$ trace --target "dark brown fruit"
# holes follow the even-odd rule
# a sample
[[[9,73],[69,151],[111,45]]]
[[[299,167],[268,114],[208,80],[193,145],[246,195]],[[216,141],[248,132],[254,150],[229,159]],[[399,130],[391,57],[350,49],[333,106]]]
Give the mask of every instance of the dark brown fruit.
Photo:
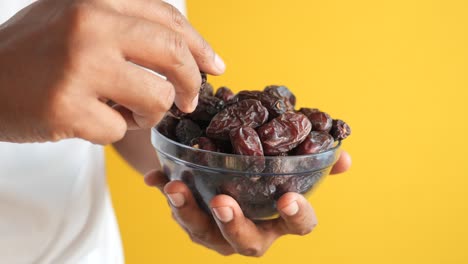
[[[176,105],[177,104],[173,104],[170,110],[169,111],[170,114],[174,117],[180,119],[188,115],[188,114],[181,111]]]
[[[190,145],[194,148],[205,150],[209,151],[218,152],[219,150],[215,142],[209,138],[205,137],[197,137],[199,138],[195,138],[192,140]]]
[[[233,130],[247,126],[255,128],[265,123],[268,119],[268,110],[257,100],[249,99],[228,107],[214,116],[206,130],[207,137],[224,140],[229,140],[229,133]]]
[[[296,103],[296,98],[295,96],[286,86],[270,85],[271,86],[267,86],[264,90],[266,92],[275,95],[279,97],[285,98],[291,105],[294,110]]]
[[[224,101],[216,97],[212,96],[201,95],[199,98],[198,104],[195,110],[190,115],[189,113],[189,118],[196,121],[204,121],[208,122],[218,113],[225,108],[225,104]]]
[[[180,120],[170,115],[166,115],[160,122],[157,126],[157,130],[163,135],[170,139],[175,140],[176,140],[176,127],[179,121]]]
[[[348,124],[341,120],[337,119],[334,119],[332,123],[332,127],[330,131],[330,133],[336,141],[337,140],[342,140],[348,137],[351,133],[351,129],[348,125]]]
[[[276,190],[276,186],[267,184],[266,185],[264,181],[260,181],[258,177],[234,177],[229,181],[224,182],[218,189],[218,194],[225,194],[230,196],[234,198],[240,205],[244,209],[249,207],[249,204],[256,203],[258,204],[271,202],[273,194]]]
[[[265,155],[279,155],[277,154],[288,152],[301,143],[307,136],[310,132],[312,127],[311,123],[304,114],[288,112],[272,120],[268,123],[258,128],[258,133],[262,143]]]
[[[217,89],[215,96],[216,97],[226,102],[230,101],[235,96],[233,92],[227,87],[221,87]]]
[[[306,138],[295,150],[295,154],[298,155],[302,155],[319,153],[327,150],[333,147],[334,143],[334,140],[332,136],[326,132],[312,131]]]
[[[289,103],[286,103],[285,98],[279,97],[275,95],[269,93],[258,91],[241,91],[232,99],[234,102],[238,102],[249,99],[255,99],[260,101],[264,107],[268,109],[270,119],[277,117],[282,114],[288,111],[292,110]]]
[[[191,141],[195,138],[199,137],[203,134],[201,129],[196,123],[189,119],[183,119],[181,120],[180,120],[176,127],[176,137],[179,142],[186,145],[190,145]]]
[[[230,136],[231,142],[233,146],[233,149],[236,154],[252,156],[263,156],[263,148],[259,137],[257,133],[254,128],[248,127],[241,127],[241,128],[231,131]]]
[[[200,96],[213,96],[214,94],[214,90],[213,86],[209,83],[205,83],[207,84],[202,85],[202,87],[200,91]]]
[[[302,108],[298,111],[300,112],[308,117],[312,124],[312,130],[315,131],[322,131],[329,132],[332,126],[332,119],[330,115],[315,108]]]

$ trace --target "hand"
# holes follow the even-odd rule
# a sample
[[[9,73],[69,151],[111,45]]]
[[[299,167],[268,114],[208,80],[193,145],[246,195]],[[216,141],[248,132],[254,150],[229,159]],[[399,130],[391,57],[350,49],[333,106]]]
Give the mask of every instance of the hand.
[[[198,92],[201,82],[200,70],[215,75],[222,74],[226,66],[209,45],[173,6],[157,0],[73,0],[67,1],[41,0],[26,8],[0,27],[0,141],[23,142],[55,141],[67,138],[78,137],[97,143],[104,144],[116,141],[123,137],[127,129],[149,128],[155,125],[174,102],[183,112],[192,112],[196,106]],[[146,67],[167,77],[163,79],[136,65]],[[113,107],[107,105],[108,100],[118,104]]]
[[[302,195],[290,192],[283,195],[277,202],[277,207],[279,208],[280,218],[261,222],[256,224],[244,216],[239,206],[234,199],[226,195],[219,195],[213,198],[210,204],[211,209],[216,217],[209,216],[200,209],[187,186],[179,181],[173,181],[168,183],[168,179],[162,173],[154,171],[145,175],[145,182],[150,186],[157,186],[166,196],[172,209],[173,217],[188,234],[193,242],[200,244],[216,251],[221,254],[226,255],[237,253],[248,256],[262,256],[275,240],[281,236],[288,234],[304,235],[310,233],[317,224],[317,219],[313,209],[308,202]],[[331,172],[333,174],[342,173],[350,167],[351,161],[350,157],[344,150]]]

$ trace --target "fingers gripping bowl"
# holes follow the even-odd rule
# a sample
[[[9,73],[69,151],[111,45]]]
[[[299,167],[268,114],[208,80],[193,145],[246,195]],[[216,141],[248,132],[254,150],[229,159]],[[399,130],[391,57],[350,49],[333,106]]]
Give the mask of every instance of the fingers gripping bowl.
[[[222,153],[199,149],[179,143],[164,136],[156,129],[152,129],[152,143],[155,148],[162,167],[170,180],[180,180],[187,184],[201,207],[209,212],[208,205],[210,201],[215,195],[222,194],[230,195],[238,202],[246,217],[255,220],[271,219],[278,217],[276,206],[276,200],[286,192],[296,192],[308,196],[314,187],[324,176],[328,174],[339,156],[341,141],[336,142],[334,147],[324,152],[315,154],[292,156],[250,156]]]

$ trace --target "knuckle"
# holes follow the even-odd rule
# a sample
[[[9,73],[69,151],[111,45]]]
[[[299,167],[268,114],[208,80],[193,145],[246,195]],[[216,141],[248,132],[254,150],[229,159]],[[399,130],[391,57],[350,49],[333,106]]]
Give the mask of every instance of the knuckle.
[[[189,232],[189,235],[192,241],[199,243],[203,241],[208,241],[209,237],[209,233],[208,232],[198,231],[193,231],[193,230]]]
[[[202,37],[200,37],[200,43],[199,48],[197,54],[196,52],[199,61],[201,64],[205,64],[213,60],[210,58],[214,57],[214,52],[213,50],[207,41]]]
[[[311,233],[313,231],[314,227],[315,226],[309,226],[305,227],[298,231],[297,234],[301,236],[304,236]]]
[[[167,43],[167,50],[170,57],[170,64],[176,69],[183,67],[185,64],[184,58],[188,48],[183,36],[178,33],[174,32],[170,32],[169,34],[168,32]]]
[[[95,9],[88,3],[82,1],[73,4],[69,8],[66,13],[69,22],[70,28],[73,32],[82,32],[88,29],[88,26],[91,26],[89,22],[94,19]]]
[[[165,112],[169,111],[173,104],[175,97],[175,90],[173,86],[171,84],[167,83],[167,84],[162,85],[160,91],[159,89],[158,93],[160,97],[160,107],[163,112]]]
[[[184,16],[177,8],[170,4],[166,3],[164,3],[169,14],[170,18],[171,27],[176,30],[180,30],[183,29],[186,25],[186,20]]]
[[[260,244],[249,245],[248,247],[246,247],[238,249],[238,253],[245,256],[259,257],[263,255],[264,253]]]
[[[125,123],[126,122],[116,122],[111,130],[112,135],[109,136],[111,142],[106,142],[109,143],[116,142],[122,140],[125,136],[127,132],[127,127]]]

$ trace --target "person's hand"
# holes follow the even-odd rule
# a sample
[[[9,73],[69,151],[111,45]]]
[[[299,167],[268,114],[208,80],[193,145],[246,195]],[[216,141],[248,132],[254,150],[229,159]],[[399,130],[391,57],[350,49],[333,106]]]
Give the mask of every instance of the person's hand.
[[[154,126],[174,102],[183,112],[192,112],[196,106],[198,92],[201,82],[200,71],[215,75],[223,73],[225,67],[223,62],[176,8],[159,0],[72,0],[68,1],[42,0],[35,3],[20,12],[0,27],[0,141],[21,142],[32,142],[55,141],[67,138],[79,137],[95,143],[105,144],[122,139],[127,129],[148,128]],[[166,76],[166,80],[138,66],[145,67]],[[114,102],[118,105],[108,106],[108,101]]]
[[[211,217],[199,208],[188,187],[180,181],[168,181],[165,175],[160,172],[152,171],[145,176],[145,182],[150,186],[155,186],[165,194],[172,209],[172,216],[188,234],[193,241],[224,255],[228,255],[236,253],[248,256],[262,256],[273,242],[281,236],[289,234],[302,235],[309,234],[318,223],[313,209],[308,202],[302,195],[290,192],[283,195],[277,202],[280,218],[261,222],[256,224],[244,216],[238,204],[232,197],[225,195],[215,196],[210,203],[210,208],[216,217]],[[331,174],[341,173],[347,170],[351,164],[350,156],[344,150],[332,170]]]

